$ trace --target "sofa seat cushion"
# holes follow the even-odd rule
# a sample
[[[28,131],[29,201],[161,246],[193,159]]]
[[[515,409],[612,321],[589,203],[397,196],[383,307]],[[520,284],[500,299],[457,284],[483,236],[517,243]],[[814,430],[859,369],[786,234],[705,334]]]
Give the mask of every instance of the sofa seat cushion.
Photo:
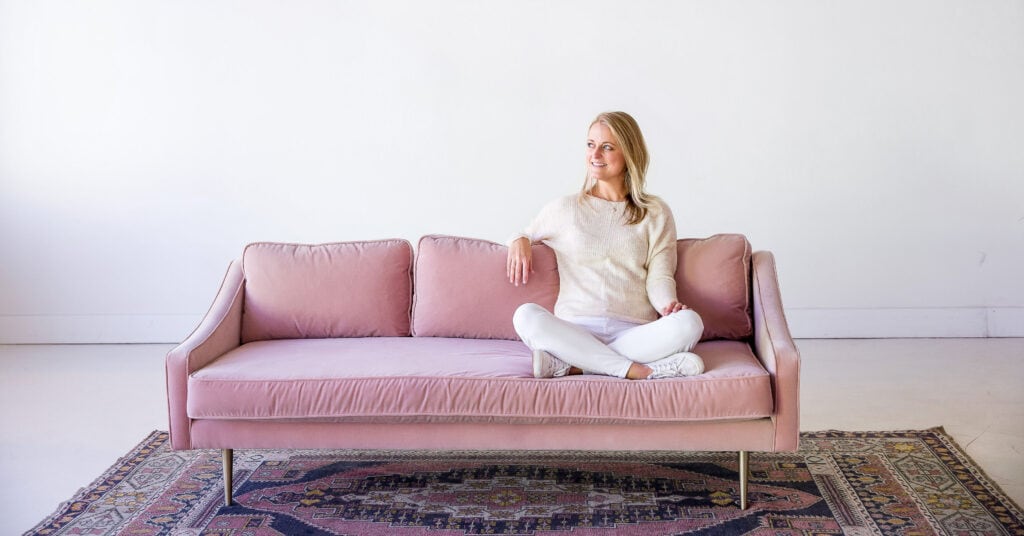
[[[713,341],[700,344],[696,350],[706,361],[706,374],[694,377],[632,382],[606,376],[588,375],[551,379],[533,379],[530,351],[519,341],[399,337],[381,338],[274,340],[244,344],[189,376],[187,411],[191,419],[214,419],[385,422],[616,423],[620,424],[764,418],[773,412],[770,378],[745,342]]]

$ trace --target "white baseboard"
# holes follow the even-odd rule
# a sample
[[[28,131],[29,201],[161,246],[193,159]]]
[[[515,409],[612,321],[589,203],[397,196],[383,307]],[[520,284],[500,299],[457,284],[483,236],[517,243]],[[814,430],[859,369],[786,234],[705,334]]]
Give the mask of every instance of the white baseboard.
[[[0,344],[108,344],[131,343],[176,343],[185,339],[199,323],[203,314],[190,315],[0,315]]]
[[[1024,307],[1019,308],[995,308],[989,309],[989,337],[1024,337]]]
[[[991,308],[787,308],[786,314],[792,335],[796,338],[965,338],[990,337],[1024,337],[1024,307],[1000,307]]]
[[[828,308],[793,308],[785,310],[793,338],[965,338],[988,337],[1024,337],[1024,307],[998,308],[890,308],[868,309]],[[187,337],[198,324],[203,315],[0,315],[0,344],[66,344],[177,343]]]

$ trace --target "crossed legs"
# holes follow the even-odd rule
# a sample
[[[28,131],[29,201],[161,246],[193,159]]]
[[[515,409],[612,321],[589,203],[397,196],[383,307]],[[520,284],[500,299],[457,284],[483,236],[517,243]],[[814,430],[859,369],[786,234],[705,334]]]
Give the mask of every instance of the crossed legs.
[[[703,332],[703,324],[698,314],[687,308],[649,323],[625,327],[603,335],[607,343],[586,327],[557,317],[537,304],[527,303],[518,308],[513,317],[514,327],[525,344],[533,350],[544,351],[569,364],[586,372],[625,378],[634,364],[649,364],[681,352],[690,352],[699,340]]]

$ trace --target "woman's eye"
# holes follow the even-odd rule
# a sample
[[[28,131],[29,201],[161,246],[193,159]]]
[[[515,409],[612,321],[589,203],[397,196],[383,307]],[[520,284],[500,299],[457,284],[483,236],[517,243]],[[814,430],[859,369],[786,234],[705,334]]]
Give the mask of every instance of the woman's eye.
[[[602,149],[606,151],[611,151],[613,148],[609,145],[605,145],[601,147],[603,148]]]
[[[585,145],[589,148],[593,148],[594,146],[594,144],[590,142],[589,142]]]

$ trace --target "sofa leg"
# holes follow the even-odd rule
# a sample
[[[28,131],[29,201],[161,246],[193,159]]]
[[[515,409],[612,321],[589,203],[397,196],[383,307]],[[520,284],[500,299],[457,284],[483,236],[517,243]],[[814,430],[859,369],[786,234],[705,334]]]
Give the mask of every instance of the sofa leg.
[[[747,451],[739,451],[739,470],[740,488],[739,492],[740,498],[740,506],[741,510],[746,510],[748,506],[748,485],[749,469],[748,465],[749,457]]]
[[[226,506],[233,506],[233,500],[232,496],[233,486],[233,449],[223,449],[222,453],[223,463],[223,468],[225,488],[225,502]]]

